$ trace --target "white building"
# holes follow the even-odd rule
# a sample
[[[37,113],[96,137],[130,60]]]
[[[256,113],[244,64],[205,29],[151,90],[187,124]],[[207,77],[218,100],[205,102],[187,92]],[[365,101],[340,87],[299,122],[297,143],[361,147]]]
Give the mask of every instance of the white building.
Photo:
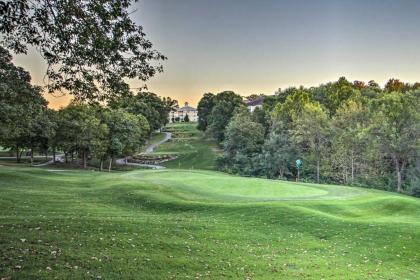
[[[198,120],[198,113],[196,109],[188,105],[188,102],[185,102],[185,105],[182,107],[170,112],[169,115],[169,122],[183,122],[185,121],[185,117],[188,115],[189,122],[197,122]]]
[[[259,98],[249,101],[246,102],[246,105],[249,111],[253,113],[256,108],[261,108],[263,107],[264,97],[259,97]]]

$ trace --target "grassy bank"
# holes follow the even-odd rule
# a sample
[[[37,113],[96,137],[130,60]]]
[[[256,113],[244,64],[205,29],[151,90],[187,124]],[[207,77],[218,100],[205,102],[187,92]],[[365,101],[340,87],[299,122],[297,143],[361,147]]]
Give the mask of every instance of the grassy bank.
[[[211,170],[215,168],[215,161],[217,156],[216,149],[217,146],[215,142],[204,137],[203,133],[196,129],[196,123],[181,123],[177,124],[172,124],[167,126],[166,130],[172,133],[172,137],[170,141],[164,143],[158,146],[155,153],[177,154],[177,159],[166,162],[163,165],[169,168],[180,169],[196,169]]]

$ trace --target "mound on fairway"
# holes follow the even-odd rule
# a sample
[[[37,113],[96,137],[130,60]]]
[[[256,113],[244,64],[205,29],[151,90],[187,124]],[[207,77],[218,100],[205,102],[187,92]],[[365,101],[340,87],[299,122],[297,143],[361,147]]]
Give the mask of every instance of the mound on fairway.
[[[135,171],[123,173],[75,172],[51,172],[47,169],[0,167],[0,276],[15,279],[243,279],[418,279],[420,255],[420,199],[373,190],[340,186],[307,184],[236,177],[213,171],[172,170],[156,171]]]
[[[262,201],[332,199],[339,199],[357,195],[363,191],[359,189],[351,189],[347,187],[339,186],[330,187],[325,185],[305,184],[290,182],[260,179],[256,178],[246,178],[237,176],[233,176],[218,172],[186,170],[177,171],[171,170],[163,170],[161,171],[147,171],[139,174],[135,173],[129,173],[128,178],[141,178],[141,180],[150,182],[165,187],[166,192],[172,191],[186,200],[205,201],[210,201],[222,203],[233,203],[249,201],[253,202]]]

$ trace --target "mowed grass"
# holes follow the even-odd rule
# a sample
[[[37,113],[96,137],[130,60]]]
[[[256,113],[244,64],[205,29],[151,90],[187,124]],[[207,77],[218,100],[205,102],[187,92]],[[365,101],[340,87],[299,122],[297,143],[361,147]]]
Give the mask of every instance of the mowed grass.
[[[192,169],[211,170],[215,169],[215,162],[217,155],[217,144],[213,141],[206,138],[202,132],[196,129],[197,123],[175,123],[167,126],[166,130],[172,133],[172,139],[158,146],[155,151],[158,154],[177,154],[177,159],[166,162],[163,164],[165,167],[179,169]]]
[[[2,166],[0,170],[0,276],[15,279],[418,279],[420,255],[420,199],[374,190],[340,186],[307,184],[236,177],[213,171],[183,170],[139,171],[108,173],[11,167]]]
[[[148,145],[155,144],[161,141],[165,138],[165,134],[161,132],[156,132],[152,134],[150,138],[147,142],[145,146],[147,147]]]

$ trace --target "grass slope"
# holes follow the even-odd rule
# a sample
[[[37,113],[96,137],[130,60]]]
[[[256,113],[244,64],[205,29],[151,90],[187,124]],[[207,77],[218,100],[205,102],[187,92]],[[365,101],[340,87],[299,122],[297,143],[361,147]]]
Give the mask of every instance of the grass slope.
[[[420,199],[374,190],[328,185],[303,184],[236,177],[212,171],[183,170],[139,171],[120,173],[105,173],[10,167],[0,168],[0,277],[10,276],[14,279],[142,279],[418,279],[420,255]]]
[[[175,153],[179,158],[164,163],[163,165],[169,168],[182,169],[195,169],[210,170],[214,169],[215,161],[217,155],[215,151],[217,146],[215,142],[205,138],[202,132],[196,129],[196,123],[175,123],[167,126],[166,130],[172,133],[172,139],[158,146],[155,153]]]

